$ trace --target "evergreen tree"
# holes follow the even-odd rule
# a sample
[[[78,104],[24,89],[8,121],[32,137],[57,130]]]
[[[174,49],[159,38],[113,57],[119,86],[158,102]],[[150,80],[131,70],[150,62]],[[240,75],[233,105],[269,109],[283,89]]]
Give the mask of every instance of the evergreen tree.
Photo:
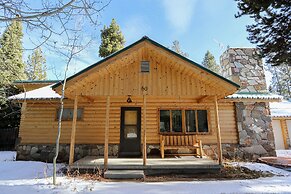
[[[119,50],[123,48],[124,46],[125,40],[123,35],[118,24],[116,22],[113,18],[109,27],[104,26],[103,30],[101,30],[101,44],[99,48],[99,56],[102,57],[106,57]]]
[[[249,33],[249,38],[250,42],[256,44],[261,53],[262,57],[266,57],[266,62],[275,65],[282,65],[284,64],[291,65],[291,46],[290,42],[291,32],[291,15],[290,17],[291,9],[291,0],[236,0],[238,4],[240,11],[235,17],[240,17],[244,15],[247,15],[254,19],[254,24],[247,25],[247,30]]]
[[[173,44],[170,48],[177,53],[185,57],[188,57],[190,55],[187,53],[182,51],[182,49],[181,49],[179,41],[175,40],[174,42],[173,40]]]
[[[43,80],[47,79],[46,70],[46,60],[44,56],[43,55],[41,48],[37,48],[32,54],[33,55],[29,55],[28,58],[26,65],[26,70],[25,70],[28,80]]]
[[[221,69],[220,65],[217,64],[214,57],[210,52],[211,51],[207,51],[202,62],[202,65],[212,71],[216,73],[221,74]]]
[[[14,94],[8,91],[15,91],[11,88],[12,86],[10,85],[13,81],[18,80],[25,79],[24,66],[22,59],[23,50],[22,45],[22,41],[23,35],[22,30],[22,26],[21,22],[17,21],[13,21],[4,31],[0,38],[0,105],[4,105],[6,102],[6,97]]]
[[[22,30],[22,26],[21,22],[17,21],[13,21],[6,29],[2,35],[0,39],[0,85],[4,85],[9,84],[16,80],[20,80],[25,78],[24,69],[24,64],[22,58],[23,51],[22,42],[23,35]]]
[[[287,98],[291,99],[291,67],[285,64],[278,66],[274,66],[268,65],[267,64],[266,69],[271,72],[272,76],[272,79],[271,84],[269,88],[269,91],[277,93]]]

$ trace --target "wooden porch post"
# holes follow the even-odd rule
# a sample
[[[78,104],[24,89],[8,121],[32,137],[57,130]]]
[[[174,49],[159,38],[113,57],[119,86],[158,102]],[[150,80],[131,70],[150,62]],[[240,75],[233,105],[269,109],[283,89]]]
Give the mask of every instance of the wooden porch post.
[[[77,117],[77,110],[78,100],[78,96],[75,96],[74,102],[73,119],[72,126],[71,137],[70,148],[69,165],[72,165],[74,161],[74,154],[75,138],[76,127]]]
[[[215,110],[216,125],[217,133],[217,142],[218,158],[219,164],[222,165],[222,153],[221,138],[220,128],[219,113],[218,107],[217,96],[214,96]]]
[[[146,142],[146,119],[147,121],[146,116],[146,95],[143,95],[143,165],[146,166],[147,155]]]
[[[108,150],[109,134],[109,118],[110,100],[110,96],[107,96],[106,103],[106,118],[105,129],[105,133],[104,150],[104,169],[107,169],[108,165]]]

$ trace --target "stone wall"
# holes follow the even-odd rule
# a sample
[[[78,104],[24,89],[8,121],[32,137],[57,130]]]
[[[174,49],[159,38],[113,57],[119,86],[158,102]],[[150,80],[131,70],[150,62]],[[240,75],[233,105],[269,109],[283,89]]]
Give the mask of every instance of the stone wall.
[[[238,102],[240,103],[235,103],[236,107],[237,127],[238,127],[239,143],[237,144],[222,144],[223,157],[233,160],[236,159],[241,160],[245,160],[254,161],[263,156],[275,156],[275,148],[273,130],[271,124],[271,118],[269,114],[269,109],[268,104],[263,102],[258,103],[254,103]],[[211,145],[203,145],[203,149],[206,154],[212,158],[217,159],[217,144]]]
[[[45,145],[41,144],[28,144],[26,145],[19,145],[16,147],[17,153],[17,160],[33,160],[47,162],[52,162],[55,152],[55,144],[49,144]],[[89,155],[96,156],[103,156],[104,154],[104,145],[90,144],[76,144],[75,147],[75,155],[74,159],[77,160]],[[58,162],[68,162],[69,158],[69,154],[70,146],[69,144],[60,144],[59,154],[58,158]],[[109,144],[109,148],[108,152],[109,156],[111,156],[115,157],[118,155],[119,145]]]
[[[55,144],[46,144],[48,145],[40,144],[27,144],[25,145],[19,145],[16,147],[17,153],[17,160],[31,160],[47,162],[52,162],[55,152]],[[75,144],[75,153],[74,160],[78,160],[86,156],[104,156],[104,145],[92,144]],[[69,158],[69,154],[70,146],[69,144],[60,144],[58,159],[58,162],[68,162]],[[117,157],[119,150],[119,144],[109,144],[108,153],[109,157]],[[152,145],[150,143],[147,147],[147,153],[151,155],[159,155],[160,153],[159,149],[159,145]]]
[[[252,48],[230,48],[225,52],[224,52],[220,58],[221,65],[222,69],[222,75],[227,78],[237,83],[241,86],[240,92],[267,92],[267,88],[265,79],[265,75],[262,61],[259,57],[256,49]]]
[[[249,102],[245,101],[235,103],[236,111],[236,118],[239,137],[239,144],[236,146],[227,146],[237,153],[235,157],[247,160],[255,160],[261,156],[271,156],[275,155],[275,150],[273,130],[271,123],[271,117],[268,103],[264,102],[257,102],[254,100]],[[220,58],[223,76],[239,84],[241,87],[238,93],[249,93],[250,96],[254,93],[267,93],[267,90],[264,71],[262,61],[258,56],[257,50],[253,48],[229,48]]]
[[[268,103],[262,102],[252,103],[254,102],[235,102],[236,110],[237,124],[239,136],[239,145],[242,149],[244,153],[244,158],[249,159],[256,159],[260,156],[275,156],[275,149],[273,129],[271,123],[271,118]]]

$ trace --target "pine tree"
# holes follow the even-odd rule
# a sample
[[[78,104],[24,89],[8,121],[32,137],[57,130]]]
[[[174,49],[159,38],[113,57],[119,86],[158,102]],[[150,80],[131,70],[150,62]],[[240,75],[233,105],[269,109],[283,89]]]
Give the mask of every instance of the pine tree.
[[[221,68],[216,62],[214,56],[209,52],[211,51],[207,51],[202,62],[202,65],[212,71],[216,73],[221,74]]]
[[[181,55],[185,57],[188,57],[190,55],[187,53],[182,51],[182,49],[181,49],[179,41],[175,40],[174,42],[173,40],[173,45],[171,47],[172,50]]]
[[[272,76],[272,79],[271,84],[269,88],[270,91],[273,92],[277,93],[287,98],[290,98],[291,100],[291,67],[285,64],[282,65],[278,66],[276,66],[266,65],[266,69],[271,72]]]
[[[267,63],[274,65],[281,65],[286,64],[291,65],[291,46],[290,42],[291,32],[290,28],[291,24],[291,19],[290,15],[291,11],[291,0],[236,0],[238,7],[240,11],[236,15],[236,17],[239,17],[247,15],[254,19],[254,23],[246,26],[249,33],[249,38],[250,42],[256,44],[259,50],[262,57],[265,57]]]
[[[16,80],[25,79],[24,68],[24,64],[22,60],[23,49],[22,46],[22,41],[23,35],[22,30],[22,26],[21,22],[17,21],[13,21],[4,31],[0,38],[0,105],[5,105],[7,101],[6,100],[9,95],[15,94],[9,92],[14,90],[10,84]]]
[[[123,48],[124,46],[125,40],[123,35],[118,24],[116,22],[113,18],[109,27],[104,26],[103,30],[101,30],[101,44],[99,48],[99,56],[102,57],[106,57],[115,52]]]
[[[28,59],[26,65],[26,70],[25,70],[28,80],[43,80],[47,79],[46,70],[46,60],[44,56],[43,55],[41,48],[37,48],[32,54],[28,56]]]
[[[24,66],[25,66],[22,59],[23,52],[22,41],[23,35],[22,30],[22,26],[21,22],[17,21],[13,21],[6,29],[2,35],[0,39],[0,85],[4,85],[9,84],[16,80],[20,80],[25,78],[24,70]]]

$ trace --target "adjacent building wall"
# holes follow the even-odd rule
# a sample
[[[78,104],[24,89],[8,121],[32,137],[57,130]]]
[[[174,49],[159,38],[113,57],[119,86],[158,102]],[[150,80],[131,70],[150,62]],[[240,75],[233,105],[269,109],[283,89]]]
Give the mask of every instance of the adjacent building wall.
[[[275,144],[276,151],[277,150],[281,150],[285,149],[284,137],[282,131],[281,124],[280,120],[272,120],[272,124],[274,132]]]

